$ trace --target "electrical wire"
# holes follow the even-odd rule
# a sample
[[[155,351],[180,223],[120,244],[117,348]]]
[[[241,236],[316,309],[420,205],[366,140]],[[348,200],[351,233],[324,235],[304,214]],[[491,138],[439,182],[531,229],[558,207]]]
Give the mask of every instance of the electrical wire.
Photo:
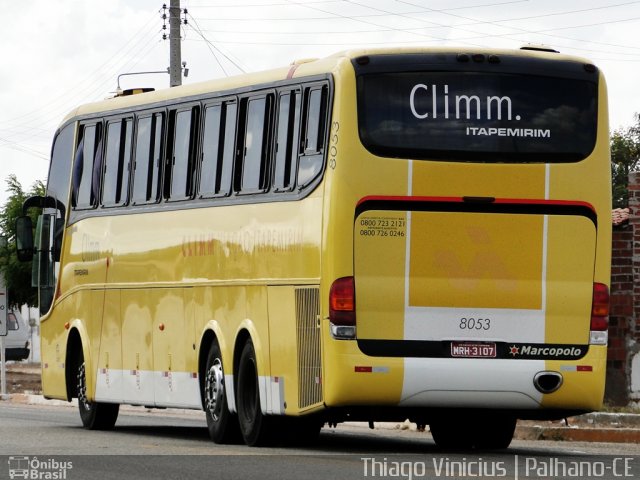
[[[640,3],[640,1],[630,1],[600,6],[489,20],[453,12],[523,3],[527,0],[485,3],[440,9],[427,7],[407,0],[392,0],[397,4],[402,4],[420,10],[399,12],[376,7],[353,0],[298,1],[286,0],[285,2],[255,3],[235,5],[192,5],[197,8],[222,8],[291,7],[315,11],[323,15],[267,17],[215,18],[216,22],[233,20],[250,22],[315,20],[335,22],[339,20],[368,26],[360,30],[316,31],[263,31],[235,29],[231,30],[203,30],[197,21],[213,20],[188,15],[192,22],[188,24],[199,38],[187,39],[188,28],[183,29],[186,41],[204,41],[224,74],[228,76],[222,58],[242,72],[246,71],[241,61],[220,49],[219,45],[332,46],[359,45],[387,45],[389,41],[326,42],[256,41],[249,39],[209,39],[206,34],[211,33],[223,35],[248,33],[273,36],[280,35],[315,36],[343,34],[359,36],[387,32],[396,32],[406,39],[393,40],[394,44],[412,44],[455,41],[472,45],[478,45],[470,42],[500,38],[509,41],[523,42],[522,36],[539,35],[582,43],[582,46],[556,45],[564,49],[614,56],[598,60],[620,62],[640,62],[639,53],[630,53],[628,50],[640,51],[640,47],[557,35],[562,31],[639,21],[640,17],[605,19],[601,21],[533,30],[510,25],[515,22],[601,11],[607,11]],[[78,98],[86,99],[102,91],[115,75],[111,71],[120,71],[124,68],[130,69],[139,64],[157,45],[151,45],[157,32],[151,24],[152,17],[105,62],[94,69],[76,84],[80,86],[66,91],[60,95],[54,95],[50,101],[33,110],[12,118],[0,121],[0,147],[9,148],[42,158],[49,158],[39,151],[35,144],[28,145],[27,140],[50,136],[50,129],[42,127],[60,117],[60,110],[67,105],[78,105]],[[425,25],[410,28],[390,27],[375,18],[405,18]],[[363,15],[347,15],[333,11],[331,7],[345,3],[374,12]],[[427,34],[430,29],[446,28],[473,35],[453,39]],[[448,24],[431,21],[417,16],[430,13],[443,15],[462,20],[466,23]],[[489,25],[512,30],[508,33],[483,33],[464,27]],[[626,52],[583,48],[590,45],[603,45],[627,50]],[[94,80],[98,73],[103,79],[99,81]],[[412,37],[416,40],[404,40]]]
[[[7,148],[11,149],[39,158],[39,159],[48,161],[49,159],[47,155],[35,149],[27,147],[23,145],[16,142],[10,141],[4,138],[0,137],[0,148]]]
[[[289,6],[292,4],[288,2],[284,3],[256,4],[228,4],[224,5],[206,4],[192,4],[190,5],[199,8],[246,8],[282,6]],[[520,3],[526,3],[530,0],[507,0],[509,1],[500,2],[484,3],[472,5],[456,7],[451,7],[437,11],[449,11],[484,8],[488,7],[501,6]],[[328,4],[335,3],[344,3],[346,0],[321,0],[317,1],[302,2],[298,5]],[[286,20],[291,18],[281,18]],[[371,15],[375,17],[379,15]],[[306,19],[307,17],[301,18]],[[415,6],[422,7],[417,5]]]
[[[202,37],[202,38],[209,46],[220,54],[228,61],[237,68],[240,72],[244,73],[245,69],[237,62],[235,61],[228,55],[217,47],[217,46],[206,37],[200,28],[197,20],[189,12],[188,16],[193,22],[195,25],[194,31]],[[221,62],[217,58],[214,53],[214,56],[225,73],[228,77],[228,75]]]
[[[126,53],[134,49],[139,53],[136,57],[124,57],[125,63],[114,64],[112,72],[105,75],[100,75],[104,78],[100,81],[89,84],[84,87],[68,91],[67,96],[75,95],[71,98],[56,102],[49,102],[48,107],[36,112],[40,114],[38,122],[45,125],[52,123],[51,129],[55,128],[61,116],[67,111],[79,104],[84,103],[90,99],[94,100],[98,92],[105,92],[107,85],[112,84],[114,78],[121,69],[129,69],[133,67],[146,57],[146,55],[150,50],[149,44],[155,40],[158,31],[155,31],[153,36],[142,37],[129,48]],[[13,122],[12,126],[13,130],[22,128],[31,134],[26,138],[31,138],[34,136],[32,128],[32,124],[33,120],[29,119],[21,122]],[[10,136],[15,139],[17,133]],[[21,117],[30,117],[26,114]],[[0,129],[1,132],[7,129]]]
[[[529,34],[550,32],[564,29],[575,28],[579,28],[578,26],[564,27],[559,27],[550,29],[535,31],[528,30],[510,26],[499,25],[493,21],[484,21],[457,14],[447,12],[443,12],[426,7],[422,7],[426,12],[439,13],[456,18],[473,21],[472,25],[483,24],[488,24],[501,27],[514,29],[520,32]],[[437,27],[450,28],[456,30],[469,32],[478,36],[457,38],[456,40],[467,44],[469,40],[475,40],[487,38],[500,37],[505,38],[514,35],[514,33],[502,34],[485,34],[481,32],[460,28],[464,24],[452,25],[437,23]],[[362,4],[354,0],[345,0],[347,3],[396,16],[411,18],[413,20],[420,20],[413,17],[409,17],[405,14],[400,14]],[[601,22],[584,26],[590,26],[630,21],[635,19],[625,19],[623,20],[614,20],[606,22]],[[640,3],[640,1],[633,1],[611,6],[609,7],[617,7]],[[417,5],[403,0],[394,0],[397,2],[413,6]],[[583,9],[580,11],[587,11],[598,10],[602,8],[591,8],[587,9]],[[575,13],[580,10],[574,10],[566,13]],[[422,20],[422,21],[433,24],[433,21]],[[432,28],[434,27],[428,26],[424,28]],[[540,17],[548,16],[547,14]]]
[[[290,4],[283,2],[277,3],[264,3],[242,4],[211,5],[203,4],[191,4],[191,7],[204,8],[248,8],[263,7],[286,6]],[[305,2],[311,4],[319,4],[336,3],[340,3],[345,0],[314,0],[316,1]]]
[[[76,86],[89,81],[93,81],[96,75],[105,68],[117,58],[128,45],[129,47],[125,53],[128,53],[132,48],[136,48],[131,43],[134,39],[142,34],[144,39],[144,35],[148,32],[151,21],[156,20],[155,13],[154,16],[145,22],[146,23],[115,52],[109,59],[87,74],[81,79],[76,82]],[[78,92],[85,91],[76,87],[68,89],[63,93],[59,95],[52,95],[53,99],[33,110],[16,117],[1,121],[0,124],[15,121],[31,115],[35,116],[39,116],[50,106],[56,104],[60,104],[63,99],[69,97],[78,98]],[[143,30],[145,31],[143,35]]]
[[[454,14],[441,10],[430,9],[422,6],[427,11],[439,13],[461,19],[471,21],[468,23],[458,24],[454,28],[461,26],[485,24],[514,29],[524,34],[537,34],[547,36],[551,38],[559,38],[572,41],[578,41],[615,47],[636,50],[640,52],[640,48],[626,45],[607,44],[599,42],[580,40],[571,37],[549,34],[548,32],[555,31],[558,29],[551,29],[534,31],[517,27],[498,25],[506,22],[546,18],[553,16],[560,16],[606,9],[616,8],[633,4],[640,4],[639,0],[604,6],[562,11],[522,17],[513,17],[506,19],[488,21],[466,16]],[[555,47],[592,53],[601,53],[628,56],[637,56],[638,54],[634,53],[607,51],[565,45],[554,43]],[[399,3],[417,7],[420,6],[406,0],[393,0]],[[489,36],[504,37],[508,37],[519,33],[511,33],[509,34],[495,34]],[[486,38],[485,34],[478,37],[470,37],[471,39]],[[616,23],[617,21],[601,22],[598,25],[609,23]],[[569,28],[578,28],[578,26],[566,27]],[[579,27],[590,26],[594,25],[582,25]],[[628,18],[622,21],[629,21]],[[357,3],[352,1],[349,3]]]
[[[369,24],[380,27],[375,30],[364,30],[350,31],[355,34],[373,32],[398,31],[408,32],[433,28],[444,28],[459,29],[464,26],[491,24],[504,28],[510,28],[524,33],[531,34],[535,33],[553,38],[560,38],[572,41],[579,41],[611,47],[640,50],[636,47],[595,41],[550,34],[557,29],[550,29],[543,31],[531,31],[511,26],[498,25],[502,23],[524,19],[541,18],[607,9],[639,3],[639,1],[633,1],[604,6],[579,9],[566,11],[547,13],[525,17],[516,17],[493,21],[486,21],[457,15],[461,19],[472,20],[468,23],[453,25],[428,23],[432,24],[416,28],[399,29],[381,27],[378,23],[369,22]],[[453,8],[435,9],[421,6],[411,2],[399,0],[394,1],[419,8],[420,10],[400,13],[377,9],[380,13],[347,16],[339,15],[342,19],[355,21],[359,19],[390,16],[405,16],[428,12],[445,14],[457,10],[469,9],[492,6],[499,6],[521,2],[526,0],[479,4]],[[315,20],[335,20],[337,14],[317,7],[308,7],[329,16],[264,17],[260,19],[243,17],[239,18],[224,17],[219,20],[255,21],[262,20],[282,21]],[[464,37],[458,41],[465,41],[499,36],[506,39],[510,35],[518,35],[514,32],[507,34],[489,34],[468,30],[474,37]],[[346,31],[328,31],[308,32],[286,31],[272,32],[272,34],[285,33],[305,35],[322,34],[351,33]],[[290,5],[303,7],[309,3],[318,3],[316,2],[289,2]],[[261,33],[270,34],[267,32],[259,32],[235,29],[235,32],[255,33]],[[352,3],[365,8],[376,9],[367,5],[341,0],[347,3]],[[602,51],[580,48],[581,51],[592,51],[598,53],[610,53]],[[257,44],[260,42],[228,42],[240,44]],[[610,52],[625,55],[630,55],[622,52]],[[415,17],[407,17],[413,20],[421,20]],[[226,31],[221,31],[218,33],[235,33]],[[209,30],[202,30],[206,32],[215,33]],[[598,24],[604,24],[612,22],[601,22]],[[567,48],[578,49],[575,47],[565,47]],[[213,20],[203,18],[200,20]],[[570,28],[578,28],[577,25]]]

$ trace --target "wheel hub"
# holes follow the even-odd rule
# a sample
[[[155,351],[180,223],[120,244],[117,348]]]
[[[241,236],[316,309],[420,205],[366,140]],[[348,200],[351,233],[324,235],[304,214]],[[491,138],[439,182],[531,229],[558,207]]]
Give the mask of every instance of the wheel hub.
[[[91,407],[86,394],[86,386],[85,365],[83,362],[78,369],[77,380],[77,389],[78,401],[86,410],[90,410]]]
[[[207,413],[210,414],[214,421],[216,421],[220,418],[222,411],[224,396],[224,375],[220,359],[216,358],[207,373],[205,381],[205,396]]]

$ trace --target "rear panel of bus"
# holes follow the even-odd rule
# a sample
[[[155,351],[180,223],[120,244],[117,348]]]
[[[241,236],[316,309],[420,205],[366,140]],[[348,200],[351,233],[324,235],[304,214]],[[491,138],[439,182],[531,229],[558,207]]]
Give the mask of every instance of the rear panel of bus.
[[[610,188],[606,88],[599,70],[590,63],[552,53],[436,53],[358,56],[343,68],[337,87],[332,142],[337,148],[336,168],[328,170],[328,214],[337,220],[327,227],[325,267],[329,279],[353,278],[355,329],[341,330],[329,324],[325,345],[325,400],[329,406],[381,405],[423,408],[501,408],[526,412],[542,410],[592,410],[601,407],[606,357],[606,297],[610,271]]]

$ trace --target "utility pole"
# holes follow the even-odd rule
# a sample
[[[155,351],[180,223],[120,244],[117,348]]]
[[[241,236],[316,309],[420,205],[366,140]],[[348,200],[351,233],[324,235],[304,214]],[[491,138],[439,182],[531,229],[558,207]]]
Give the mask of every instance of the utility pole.
[[[169,34],[170,50],[170,63],[169,67],[170,81],[170,87],[180,86],[182,83],[182,70],[181,47],[181,35],[180,31],[181,27],[181,13],[180,0],[170,0],[169,15],[169,24],[170,30]]]

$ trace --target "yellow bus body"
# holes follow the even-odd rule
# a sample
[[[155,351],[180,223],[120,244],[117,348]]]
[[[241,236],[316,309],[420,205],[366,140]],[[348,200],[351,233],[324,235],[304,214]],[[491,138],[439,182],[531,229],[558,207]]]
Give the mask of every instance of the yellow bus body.
[[[352,58],[386,54],[448,52],[452,49],[347,52],[324,59],[274,71],[100,102],[79,108],[64,121],[77,123],[86,117],[134,110],[150,103],[171,103],[241,87],[327,75],[332,87],[323,178],[309,194],[298,200],[233,204],[204,204],[198,208],[134,211],[102,208],[101,215],[80,217],[66,226],[54,304],[41,321],[44,396],[67,400],[72,392],[66,367],[70,331],[80,336],[87,371],[87,397],[93,401],[202,409],[202,362],[212,338],[217,339],[222,353],[229,409],[237,410],[234,390],[238,352],[250,337],[256,352],[262,413],[297,416],[313,413],[339,411],[360,419],[389,417],[375,411],[424,411],[447,408],[514,410],[522,417],[595,410],[602,406],[607,346],[588,344],[593,282],[609,285],[611,248],[609,152],[606,85],[600,73],[595,149],[583,161],[564,163],[478,163],[388,158],[371,153],[360,142],[356,101],[358,94]],[[472,343],[504,342],[511,353],[507,358],[462,358],[401,355],[403,342],[413,339],[430,343],[449,339]],[[332,337],[328,301],[334,279],[355,276],[357,339],[345,340]],[[545,211],[535,214],[407,209],[401,201],[460,205],[464,198],[492,198],[511,206],[532,202]],[[588,352],[576,359],[519,359],[521,344],[565,346],[588,345]],[[504,327],[504,335],[488,336],[481,331],[460,332],[457,326],[488,317]],[[533,387],[535,374],[547,371],[562,373],[562,387],[543,395]],[[554,206],[569,204],[592,212],[591,216],[553,213]],[[517,56],[581,61],[557,54],[522,51]],[[425,315],[447,332],[434,339]],[[378,209],[375,202],[399,201],[399,207]],[[390,354],[366,354],[363,349],[391,350]]]

